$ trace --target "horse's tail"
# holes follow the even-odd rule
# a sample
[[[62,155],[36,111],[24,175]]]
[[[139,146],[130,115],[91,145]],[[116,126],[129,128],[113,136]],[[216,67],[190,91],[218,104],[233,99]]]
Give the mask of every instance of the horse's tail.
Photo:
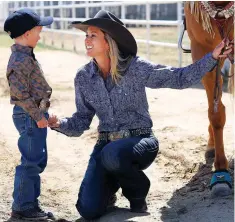
[[[229,78],[228,85],[229,91],[232,95],[234,99],[235,94],[234,85],[234,80],[235,82],[234,78],[235,80],[234,71],[234,64],[232,64],[230,65],[229,76],[232,76]]]

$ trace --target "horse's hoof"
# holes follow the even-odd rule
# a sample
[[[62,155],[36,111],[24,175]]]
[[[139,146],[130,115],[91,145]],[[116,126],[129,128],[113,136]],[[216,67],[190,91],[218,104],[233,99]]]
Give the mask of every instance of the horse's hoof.
[[[211,194],[212,198],[221,197],[227,196],[232,194],[232,189],[227,185],[229,184],[223,183],[217,183],[219,184],[215,184],[211,189]]]

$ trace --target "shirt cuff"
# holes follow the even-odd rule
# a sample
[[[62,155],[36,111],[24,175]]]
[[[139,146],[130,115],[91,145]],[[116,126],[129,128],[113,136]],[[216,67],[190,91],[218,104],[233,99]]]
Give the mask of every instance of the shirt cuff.
[[[51,129],[56,131],[59,132],[64,133],[62,132],[68,128],[67,124],[68,120],[65,118],[63,119],[61,119],[60,122],[60,126],[58,127],[51,127]]]
[[[213,58],[212,53],[208,53],[205,57],[207,58],[208,66],[210,68],[209,72],[213,70],[218,63],[218,60]]]
[[[44,116],[42,112],[39,110],[35,111],[37,112],[31,113],[31,117],[37,122],[41,120]]]
[[[66,130],[68,127],[68,119],[64,118],[60,120],[60,127],[58,127],[62,130]]]

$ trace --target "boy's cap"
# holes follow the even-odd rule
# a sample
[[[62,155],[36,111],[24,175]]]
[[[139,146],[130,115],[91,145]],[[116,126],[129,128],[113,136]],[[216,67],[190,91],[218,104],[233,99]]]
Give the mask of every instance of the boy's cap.
[[[37,26],[44,26],[51,25],[53,21],[53,17],[47,16],[49,17],[41,17],[32,10],[27,8],[28,9],[24,8],[13,12],[13,13],[9,15],[4,24],[4,31],[8,33],[12,39],[20,36],[24,34],[27,31]]]

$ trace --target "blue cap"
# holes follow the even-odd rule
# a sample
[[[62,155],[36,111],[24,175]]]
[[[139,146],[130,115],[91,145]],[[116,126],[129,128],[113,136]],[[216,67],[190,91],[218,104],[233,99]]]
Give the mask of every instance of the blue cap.
[[[25,8],[13,12],[13,13],[9,15],[4,24],[4,31],[8,33],[12,39],[20,36],[24,34],[27,31],[37,26],[44,26],[51,25],[53,21],[53,17],[47,16],[49,17],[41,17],[32,10],[27,8]]]

